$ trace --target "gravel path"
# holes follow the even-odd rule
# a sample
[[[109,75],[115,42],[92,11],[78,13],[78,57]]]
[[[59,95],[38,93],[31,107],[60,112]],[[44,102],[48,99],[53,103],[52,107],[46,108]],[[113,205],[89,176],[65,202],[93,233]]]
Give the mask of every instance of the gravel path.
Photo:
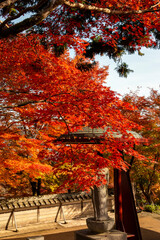
[[[160,215],[152,213],[143,212],[139,214],[138,214],[140,226],[141,227],[142,239],[145,240],[160,240]]]
[[[67,224],[48,223],[44,224],[35,224],[20,228],[18,232],[13,232],[13,230],[1,231],[0,232],[0,240],[10,239],[19,240],[26,240],[27,237],[32,236],[39,236],[41,235],[45,237],[45,240],[74,240],[74,232],[81,229],[85,229],[86,227],[85,223],[85,219],[79,219],[75,220],[71,220],[67,221]],[[143,240],[160,240],[160,215],[143,212],[138,214],[140,226],[141,227],[142,237]]]

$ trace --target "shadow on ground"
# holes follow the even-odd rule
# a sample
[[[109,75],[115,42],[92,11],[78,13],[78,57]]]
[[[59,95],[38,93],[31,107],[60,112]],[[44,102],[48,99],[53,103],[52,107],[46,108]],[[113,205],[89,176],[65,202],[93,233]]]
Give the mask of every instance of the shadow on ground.
[[[56,234],[51,233],[53,234],[46,234],[48,233],[42,234],[44,236],[44,240],[74,240],[74,237],[75,231],[71,231],[69,232],[55,233]],[[16,238],[12,238],[9,239],[15,240],[25,240],[30,237],[32,237],[28,235],[30,234],[27,235],[29,236],[25,237],[19,237],[18,239],[18,235]],[[3,240],[6,240],[4,239],[8,240],[9,238],[3,238]],[[40,237],[40,234],[39,235]]]
[[[74,240],[75,231],[68,231],[70,232],[66,232],[51,234],[46,234],[48,233],[43,234],[45,240]],[[160,240],[160,233],[150,230],[142,228],[141,227],[142,239],[143,240]],[[18,235],[16,238],[12,238],[12,240],[26,240],[26,237],[22,237],[18,238]],[[30,235],[26,236],[29,237],[29,236]],[[2,239],[4,239],[5,240],[5,238]],[[8,239],[7,237],[6,240],[7,238]]]
[[[160,240],[160,233],[150,230],[142,228],[141,227],[142,240]]]

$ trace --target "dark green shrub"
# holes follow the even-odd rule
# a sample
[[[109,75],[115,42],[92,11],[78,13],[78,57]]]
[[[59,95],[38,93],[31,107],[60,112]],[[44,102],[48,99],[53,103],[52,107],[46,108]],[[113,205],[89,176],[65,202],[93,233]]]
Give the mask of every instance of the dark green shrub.
[[[149,212],[151,212],[152,214],[152,212],[160,214],[160,205],[155,205],[151,204],[153,205],[144,205],[144,211]]]
[[[145,205],[144,207],[144,211],[149,212],[155,212],[156,210],[156,206],[154,205]]]

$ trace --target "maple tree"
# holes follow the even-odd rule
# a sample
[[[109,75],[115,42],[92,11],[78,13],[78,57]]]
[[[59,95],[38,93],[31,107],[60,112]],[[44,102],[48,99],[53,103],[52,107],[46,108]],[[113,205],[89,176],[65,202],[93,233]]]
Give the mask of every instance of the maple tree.
[[[37,35],[20,36],[0,41],[0,74],[1,78],[0,89],[0,106],[1,118],[0,133],[1,159],[0,164],[1,168],[0,173],[1,185],[5,186],[17,195],[17,191],[25,192],[24,183],[34,182],[41,178],[43,185],[52,179],[53,184],[58,184],[56,191],[62,190],[65,188],[82,189],[88,189],[95,184],[98,185],[106,182],[104,176],[100,174],[100,170],[106,167],[111,167],[122,169],[126,168],[127,164],[122,158],[121,149],[127,154],[142,157],[131,147],[138,141],[126,130],[130,130],[137,125],[125,117],[121,114],[122,109],[133,109],[130,105],[120,100],[111,89],[103,85],[107,74],[107,67],[101,68],[95,65],[87,71],[79,68],[79,63],[85,62],[89,64],[91,62],[78,54],[73,60],[67,51],[58,58],[52,51],[46,49],[40,42],[41,36]],[[76,144],[64,143],[58,138],[66,134],[71,137],[71,133],[78,131],[84,126],[92,129],[99,128],[104,129],[104,133],[99,137],[103,144]],[[120,134],[120,138],[114,138],[113,133]],[[108,153],[104,155],[97,153]]]
[[[148,144],[143,144],[138,146],[137,149],[140,153],[147,157],[148,161],[143,162],[136,159],[133,161],[132,170],[132,179],[136,182],[137,190],[141,192],[145,198],[146,202],[150,204],[154,202],[155,203],[160,201],[160,194],[159,196],[160,188],[160,94],[158,90],[151,89],[150,96],[147,97],[143,96],[139,96],[137,92],[128,94],[124,96],[124,101],[132,103],[136,108],[134,113],[130,111],[125,113],[128,118],[142,126],[142,128],[140,131],[141,135],[147,139],[148,139]],[[140,199],[143,197],[139,195]]]
[[[62,186],[75,185],[86,188],[97,183],[96,175],[98,171],[95,162],[100,162],[99,169],[109,165],[115,167],[124,168],[126,164],[121,157],[121,148],[131,155],[138,154],[131,148],[135,139],[128,135],[125,129],[131,129],[134,124],[122,116],[120,109],[130,107],[120,101],[110,89],[103,86],[103,82],[107,74],[106,69],[100,69],[95,63],[85,59],[83,56],[93,58],[95,53],[106,54],[120,63],[117,69],[120,75],[126,75],[129,71],[126,64],[120,62],[120,58],[126,52],[132,53],[136,51],[140,52],[141,47],[159,47],[159,15],[160,5],[158,1],[149,0],[145,1],[102,1],[69,1],[65,0],[35,1],[3,0],[0,5],[2,20],[0,24],[1,64],[1,99],[1,111],[3,118],[1,129],[2,136],[1,141],[2,148],[1,153],[3,161],[1,175],[2,180],[6,176],[8,186],[23,185],[24,181],[32,182],[36,179],[42,179],[48,181],[47,177],[54,178],[58,182],[62,179]],[[112,131],[119,132],[128,136],[129,141],[124,142],[111,138],[112,132],[108,129],[104,143],[100,145],[89,146],[77,145],[67,146],[63,144],[53,144],[54,139],[61,135],[75,131],[86,125],[92,128],[104,128],[107,121],[107,126],[112,127]],[[76,52],[76,58],[71,60],[66,50],[68,48],[74,48]],[[106,159],[96,153],[109,151]],[[82,162],[83,157],[88,160],[88,165]],[[29,30],[24,35],[18,34],[25,30]],[[82,181],[87,174],[86,182],[82,185]],[[39,40],[35,40],[35,31]],[[116,150],[117,142],[120,149]],[[93,164],[93,158],[97,159]],[[17,34],[17,39],[13,38]],[[83,89],[79,88],[83,84]],[[71,160],[74,156],[75,161]]]

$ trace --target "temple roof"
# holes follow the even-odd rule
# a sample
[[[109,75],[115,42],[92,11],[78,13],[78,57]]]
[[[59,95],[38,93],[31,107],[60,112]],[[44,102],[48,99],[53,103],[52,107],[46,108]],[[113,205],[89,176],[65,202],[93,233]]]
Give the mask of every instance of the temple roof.
[[[143,141],[143,137],[138,133],[134,131],[130,131],[128,130],[126,131],[126,135],[123,134],[118,131],[112,131],[111,128],[107,127],[103,128],[93,128],[93,129],[89,127],[83,127],[82,129],[75,132],[72,132],[68,134],[64,134],[60,136],[57,140],[58,141],[63,141],[61,142],[76,144],[76,143],[91,144],[98,144],[103,142],[104,136],[106,133],[107,135],[107,137],[117,138],[123,141],[127,139],[128,139],[128,135],[129,133],[130,137],[133,137],[139,140],[139,141]]]

